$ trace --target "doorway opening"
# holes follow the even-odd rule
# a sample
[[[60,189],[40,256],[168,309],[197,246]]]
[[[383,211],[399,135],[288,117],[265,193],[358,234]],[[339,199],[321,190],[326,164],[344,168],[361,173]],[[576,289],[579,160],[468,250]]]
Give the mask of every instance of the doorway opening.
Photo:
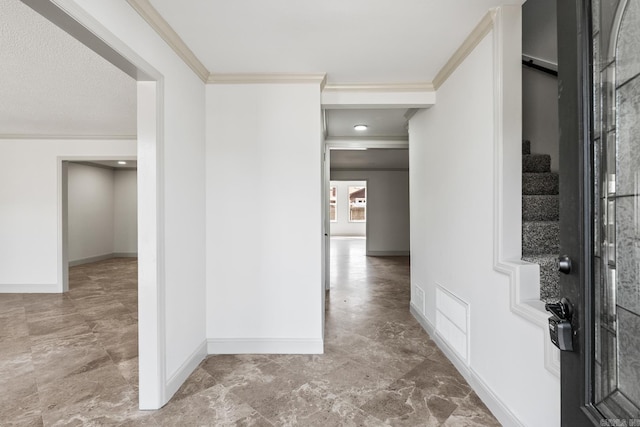
[[[162,75],[144,59],[81,8],[66,2],[63,7],[56,3],[22,0],[29,7],[136,81],[136,132],[138,169],[137,173],[138,239],[138,290],[139,296],[137,305],[139,353],[139,409],[156,409],[166,402],[167,386],[165,335],[164,271],[161,267],[164,258],[161,196],[163,179],[162,153],[163,117],[162,113],[164,88]],[[67,216],[62,210],[66,208],[66,202],[58,204],[57,238],[58,292],[64,291],[63,287],[68,285],[68,254],[64,246],[68,245],[65,220]],[[88,144],[86,148],[74,151],[78,158],[58,158],[58,200],[62,200],[62,189],[66,184],[61,182],[63,177],[62,168],[68,166],[63,160],[87,160],[86,155],[96,154]],[[88,157],[88,160],[104,160],[105,158]]]
[[[63,235],[62,256],[65,281],[63,287],[64,291],[69,290],[68,268],[115,258],[138,258],[137,181],[137,161],[128,156],[119,158],[103,159],[87,159],[61,160],[61,200]]]
[[[358,298],[361,292],[368,293],[377,287],[374,277],[376,268],[384,269],[383,264],[408,263],[409,249],[409,194],[408,149],[402,146],[407,142],[394,141],[385,143],[393,148],[383,148],[374,145],[380,141],[364,143],[362,147],[354,147],[352,140],[346,147],[335,141],[328,141],[330,178],[327,182],[327,229],[329,235],[327,239],[327,267],[325,289],[335,291],[329,298],[345,301],[343,297]],[[407,296],[406,308],[409,312],[409,300]]]

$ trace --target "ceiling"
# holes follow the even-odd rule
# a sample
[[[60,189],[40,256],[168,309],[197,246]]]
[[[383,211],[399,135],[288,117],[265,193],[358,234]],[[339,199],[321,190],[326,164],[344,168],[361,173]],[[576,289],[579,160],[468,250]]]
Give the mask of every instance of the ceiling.
[[[369,138],[408,138],[407,121],[405,117],[407,109],[353,109],[343,110],[326,110],[327,131],[328,137]],[[357,124],[365,124],[369,127],[364,131],[356,131],[353,126]]]
[[[405,170],[409,168],[409,162],[408,149],[378,149],[356,150],[342,150],[332,149],[330,152],[330,164],[331,170],[363,170],[380,169],[384,170],[395,169],[400,169]]]
[[[113,169],[137,169],[137,160],[126,160],[124,164],[120,164],[121,160],[105,160],[101,161],[95,160],[89,161],[79,161],[74,163],[77,163],[91,165],[105,167]]]
[[[178,34],[211,73],[327,73],[328,83],[397,83],[430,82],[489,9],[502,4],[522,4],[522,0],[325,0],[318,1],[268,0],[244,0],[240,1],[218,0],[149,0],[153,6]]]
[[[131,78],[18,0],[0,0],[0,100],[0,135],[43,136],[130,136],[136,134],[136,82]]]
[[[500,0],[358,0],[293,1],[289,0],[207,0],[150,0],[150,2],[212,73],[326,73],[329,84],[393,84],[430,82],[489,8],[499,5]],[[1,0],[0,8],[0,136],[132,136],[136,134],[136,82],[128,76],[18,0]],[[328,135],[332,137],[407,138],[405,109],[393,110],[331,110],[327,112]],[[362,122],[370,126],[366,133],[356,133],[352,126]],[[522,0],[506,0],[506,3],[520,4]]]

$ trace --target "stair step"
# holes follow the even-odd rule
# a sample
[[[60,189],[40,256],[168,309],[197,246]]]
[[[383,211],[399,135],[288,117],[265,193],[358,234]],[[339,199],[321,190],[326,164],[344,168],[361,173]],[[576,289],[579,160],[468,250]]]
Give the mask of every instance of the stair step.
[[[523,173],[545,173],[550,172],[551,156],[547,154],[531,154],[527,155],[522,155],[522,168]]]
[[[523,221],[522,228],[522,255],[548,254],[559,253],[559,221]]]
[[[528,140],[523,140],[522,143],[522,153],[523,155],[527,155],[531,154],[531,142]]]
[[[559,221],[559,195],[523,195],[522,200],[522,217],[523,221]]]
[[[543,254],[541,255],[535,255],[525,256],[521,259],[525,261],[537,264],[540,266],[540,299],[545,302],[554,302],[560,299],[559,281],[558,262],[558,255],[552,254]]]
[[[557,195],[559,192],[559,177],[557,173],[523,173],[522,178],[522,189],[523,195]]]

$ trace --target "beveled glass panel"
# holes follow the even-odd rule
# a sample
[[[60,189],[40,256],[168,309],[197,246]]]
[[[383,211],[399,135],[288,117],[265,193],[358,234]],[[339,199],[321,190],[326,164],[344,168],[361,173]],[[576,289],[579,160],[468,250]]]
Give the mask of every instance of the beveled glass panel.
[[[601,54],[604,61],[607,62],[613,60],[614,53],[608,51],[610,40],[612,36],[611,32],[613,28],[615,17],[619,2],[619,0],[600,0],[600,10],[599,14],[600,18],[600,25],[599,23],[601,38]]]
[[[591,4],[592,12],[592,33],[594,36],[599,33],[600,29],[600,0],[592,0],[592,6]]]
[[[594,286],[595,284],[594,294],[595,318],[595,348],[598,349],[602,347],[601,328],[603,311],[601,302],[603,298],[602,296],[603,292],[601,273],[601,266],[602,260],[596,256],[594,259]],[[602,361],[601,353],[598,351],[595,352],[595,359],[597,363],[601,363]]]
[[[605,375],[605,379],[603,382],[603,393],[605,397],[617,389],[617,339],[616,334],[608,329],[604,329],[604,340],[605,348],[603,356],[604,356],[603,369]]]
[[[606,159],[606,180],[607,190],[606,190],[609,195],[615,195],[616,191],[616,164],[617,160],[616,155],[616,131],[612,131],[607,133],[605,141]]]
[[[607,131],[611,131],[615,129],[616,121],[616,102],[615,79],[615,63],[612,63],[606,67],[601,76],[603,96],[602,102],[603,116],[603,128]]]
[[[608,256],[609,246],[607,238],[607,222],[608,214],[606,193],[605,197],[601,198],[600,206],[601,206],[600,212],[601,216],[600,228],[601,240],[600,244],[601,250],[601,257],[603,258],[603,262],[608,262]]]
[[[603,316],[603,324],[614,332],[616,328],[616,268],[609,268],[607,274],[605,288],[605,300],[602,302],[605,310],[605,316]]]
[[[594,57],[593,60],[593,71],[592,75],[593,83],[593,103],[592,107],[593,111],[593,116],[594,136],[598,138],[601,131],[601,117],[602,112],[601,97],[601,87],[602,83],[600,66],[599,45],[600,41],[599,34],[595,34],[592,44]]]
[[[617,119],[618,124],[617,161],[616,169],[617,173],[616,193],[619,195],[629,195],[638,194],[638,176],[640,168],[640,77],[636,77],[628,82],[617,90],[617,110],[618,114]],[[637,54],[640,56],[640,49]]]
[[[617,294],[618,298],[617,305],[637,314],[640,315],[640,208],[640,198],[636,196],[618,198],[616,207],[617,261],[618,272]]]
[[[601,193],[600,188],[601,160],[602,156],[601,147],[601,141],[599,138],[594,141],[593,148],[593,160],[594,164],[593,168],[594,186],[593,209],[593,236],[594,252],[595,256],[600,256],[600,240],[601,218],[600,205]]]
[[[615,266],[616,256],[615,244],[616,240],[616,227],[615,216],[616,204],[615,199],[607,199],[607,225],[606,229],[608,248],[607,246],[608,256],[608,261],[610,266]]]
[[[640,402],[640,317],[636,314],[620,308],[619,313],[619,326],[618,342],[619,352],[618,356],[619,370],[619,380],[618,387],[623,394],[632,402]]]
[[[619,86],[626,83],[632,77],[637,76],[640,71],[640,55],[638,52],[638,42],[640,39],[640,25],[637,24],[640,22],[640,3],[636,0],[628,0],[623,19],[621,23],[617,43],[616,54],[617,62],[616,66],[617,78],[616,85]]]

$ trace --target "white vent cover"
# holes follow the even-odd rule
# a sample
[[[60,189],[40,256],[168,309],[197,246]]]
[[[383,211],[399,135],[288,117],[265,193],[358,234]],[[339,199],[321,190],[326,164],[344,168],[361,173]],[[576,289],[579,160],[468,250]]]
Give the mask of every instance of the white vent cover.
[[[437,285],[436,290],[436,332],[455,353],[467,364],[469,363],[469,305],[464,301],[445,289],[441,285]]]

